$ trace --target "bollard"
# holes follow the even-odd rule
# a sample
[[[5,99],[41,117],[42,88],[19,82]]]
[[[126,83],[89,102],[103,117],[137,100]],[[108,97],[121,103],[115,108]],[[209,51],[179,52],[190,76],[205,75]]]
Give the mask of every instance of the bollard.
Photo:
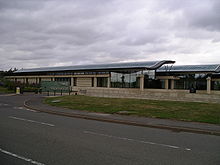
[[[62,89],[61,91],[61,97],[62,95]]]
[[[20,87],[16,87],[16,94],[20,94]]]
[[[54,97],[56,95],[56,91],[54,89]]]
[[[47,91],[47,96],[49,96],[49,91]]]

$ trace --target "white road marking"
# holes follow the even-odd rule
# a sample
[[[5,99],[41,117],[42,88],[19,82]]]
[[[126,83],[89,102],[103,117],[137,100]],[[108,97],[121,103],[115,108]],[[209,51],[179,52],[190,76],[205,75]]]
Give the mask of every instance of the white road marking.
[[[22,118],[15,117],[13,116],[9,116],[9,118],[16,119],[16,120],[20,120],[30,122],[40,124],[50,126],[52,127],[55,126],[55,125],[47,123],[41,122],[36,121]]]
[[[14,109],[25,110],[33,112],[38,112],[34,110],[33,110],[23,107],[13,107]]]
[[[8,106],[8,104],[2,103],[0,103],[0,106]]]
[[[171,145],[158,143],[147,141],[137,140],[129,138],[122,137],[118,137],[116,136],[110,135],[99,133],[94,132],[90,131],[84,131],[84,133],[89,134],[95,135],[102,136],[110,138],[118,139],[123,140],[131,141],[141,143],[153,145],[155,145],[171,148],[176,149],[180,149],[182,148],[177,146]],[[184,150],[188,151],[192,150],[188,148],[183,148]]]
[[[16,154],[10,152],[2,149],[0,147],[0,152],[2,152],[3,153],[14,157],[25,161],[28,162],[29,162],[36,165],[46,165],[43,163],[41,163],[33,160],[29,158],[26,158],[22,156],[20,156]]]
[[[29,109],[26,108],[27,111],[36,112],[37,112],[37,111]]]

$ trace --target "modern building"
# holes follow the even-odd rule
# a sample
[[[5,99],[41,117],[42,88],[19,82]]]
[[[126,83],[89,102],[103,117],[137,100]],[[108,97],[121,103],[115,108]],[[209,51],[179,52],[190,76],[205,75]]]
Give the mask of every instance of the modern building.
[[[174,65],[175,61],[167,60],[161,61],[134,62],[126,63],[101,64],[97,65],[82,65],[59,67],[33,68],[34,69],[22,69],[17,71],[11,76],[5,77],[13,81],[28,84],[34,83],[38,84],[44,81],[48,81],[67,82],[73,91],[77,91],[80,94],[109,97],[123,97],[154,98],[161,99],[178,98],[178,100],[187,100],[190,88],[195,88],[197,95],[202,94],[209,94],[220,96],[220,64],[214,65],[181,65],[183,66]],[[201,96],[205,98],[209,96]]]
[[[216,64],[214,65],[185,65],[173,66],[169,68],[163,66],[157,70],[157,79],[168,81],[166,88],[169,89],[180,89],[187,90],[192,87],[198,90],[207,90],[207,93],[211,94],[211,90],[219,90],[220,92],[220,64]]]

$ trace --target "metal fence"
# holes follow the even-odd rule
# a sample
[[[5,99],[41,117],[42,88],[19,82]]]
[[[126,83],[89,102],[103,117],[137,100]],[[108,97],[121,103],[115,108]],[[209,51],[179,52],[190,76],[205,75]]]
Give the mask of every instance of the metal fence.
[[[69,95],[71,91],[70,88],[69,84],[68,82],[64,82],[48,81],[42,81],[40,87],[41,85],[40,90],[40,92],[47,92],[47,95],[51,95],[50,94],[54,95],[58,94],[62,95],[64,93],[69,93]]]

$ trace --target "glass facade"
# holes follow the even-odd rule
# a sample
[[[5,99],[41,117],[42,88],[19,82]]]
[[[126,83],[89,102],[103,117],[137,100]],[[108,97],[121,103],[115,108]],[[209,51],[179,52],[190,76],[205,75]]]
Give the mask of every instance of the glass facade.
[[[107,87],[108,79],[107,77],[98,77],[97,80],[97,87]]]
[[[211,88],[213,90],[220,90],[220,81],[212,81]]]
[[[159,80],[151,79],[145,75],[144,84],[144,88],[159,89],[164,89],[165,85],[165,84],[164,80]]]
[[[73,86],[77,86],[77,78],[75,76],[73,79]]]
[[[70,84],[70,78],[64,77],[57,77],[56,76],[55,81],[62,82],[68,82],[69,86]]]
[[[192,87],[196,88],[198,90],[206,90],[207,88],[207,82],[206,78],[209,76],[206,74],[184,74],[176,76],[180,78],[181,79],[175,80],[174,81],[174,89],[187,89],[187,90],[191,88]]]
[[[144,88],[160,89],[163,89],[164,87],[164,81],[162,80],[156,80],[155,77],[155,70],[147,70],[143,72],[144,74]]]
[[[114,88],[139,88],[140,86],[140,79],[138,75],[140,75],[140,72],[135,73],[131,73],[127,74],[126,72],[126,74],[122,73],[111,72],[111,87]]]

